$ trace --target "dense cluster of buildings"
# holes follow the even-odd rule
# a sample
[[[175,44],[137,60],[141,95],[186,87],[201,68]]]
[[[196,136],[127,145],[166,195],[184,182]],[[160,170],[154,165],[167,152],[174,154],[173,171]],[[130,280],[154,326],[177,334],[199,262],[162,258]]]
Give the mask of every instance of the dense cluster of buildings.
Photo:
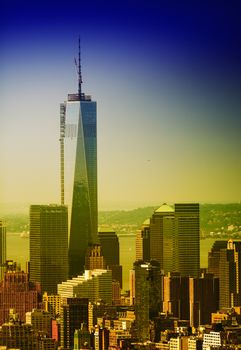
[[[176,203],[174,208],[164,204],[154,212],[152,216],[145,221],[136,235],[136,260],[130,273],[130,291],[122,292],[122,267],[119,260],[119,241],[115,232],[98,232],[96,112],[96,103],[81,91],[81,70],[79,57],[78,71],[79,75],[79,88],[77,94],[68,95],[68,100],[60,106],[61,204],[41,205],[30,205],[30,260],[24,273],[14,262],[6,260],[6,227],[0,220],[0,349],[61,349],[65,350],[80,349],[111,350],[118,349],[161,349],[170,350],[236,348],[241,344],[241,317],[240,313],[241,297],[241,243],[230,241],[216,241],[209,255],[209,265],[205,271],[200,269],[200,216],[198,203]]]

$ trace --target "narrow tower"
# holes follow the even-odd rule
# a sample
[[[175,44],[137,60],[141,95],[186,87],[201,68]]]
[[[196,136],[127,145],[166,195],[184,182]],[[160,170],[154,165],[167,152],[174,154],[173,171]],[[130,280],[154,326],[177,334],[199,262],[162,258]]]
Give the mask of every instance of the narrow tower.
[[[80,42],[79,47],[78,62],[75,61],[77,67],[78,79],[78,94],[69,94],[67,101],[60,105],[60,141],[61,163],[61,203],[68,206],[69,220],[69,277],[77,276],[83,272],[85,263],[85,257],[88,247],[98,244],[97,229],[97,141],[96,118],[96,102],[92,101],[90,96],[85,95],[82,91],[82,76],[81,69]]]

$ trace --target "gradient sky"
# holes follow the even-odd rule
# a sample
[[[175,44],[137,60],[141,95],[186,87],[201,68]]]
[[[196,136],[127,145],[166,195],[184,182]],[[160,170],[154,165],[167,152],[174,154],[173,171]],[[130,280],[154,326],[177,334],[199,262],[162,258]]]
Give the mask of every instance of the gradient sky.
[[[77,55],[77,39],[81,35],[83,91],[91,95],[98,105],[98,181],[100,209],[130,208],[134,207],[184,201],[211,202],[236,202],[241,200],[241,12],[238,2],[204,1],[200,2],[182,1],[105,1],[101,0],[83,1],[77,0],[63,1],[39,0],[22,2],[14,0],[3,0],[0,34],[1,53],[0,58],[0,160],[1,164],[0,181],[0,202],[59,203],[59,104],[65,100],[68,93],[77,92],[77,77],[73,60]]]

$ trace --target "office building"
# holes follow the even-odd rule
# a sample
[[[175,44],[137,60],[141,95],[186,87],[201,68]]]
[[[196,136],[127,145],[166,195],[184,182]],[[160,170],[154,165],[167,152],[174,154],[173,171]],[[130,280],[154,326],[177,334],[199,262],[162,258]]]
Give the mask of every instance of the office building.
[[[137,232],[136,245],[136,257],[138,258],[146,257],[148,261],[155,260],[159,262],[160,266],[164,273],[173,272],[180,272],[182,276],[198,277],[200,268],[200,249],[199,204],[195,203],[181,203],[175,204],[174,209],[165,203],[161,207],[155,210],[149,222],[148,220],[144,222],[139,232]]]
[[[137,231],[136,236],[136,260],[150,261],[150,219],[148,219],[143,222],[143,223],[140,230]]]
[[[99,240],[101,245],[104,258],[105,258],[106,264],[108,267],[114,265],[119,265],[120,261],[119,248],[119,241],[118,237],[116,233],[112,231],[99,231],[98,234]]]
[[[190,316],[189,295],[189,277],[183,275],[182,277],[180,273],[176,273],[168,273],[168,275],[163,277],[164,282],[163,285],[163,311],[167,314],[171,314],[181,320],[189,320]]]
[[[49,312],[52,316],[54,318],[58,317],[60,314],[61,301],[61,297],[59,295],[55,294],[49,294],[46,292],[45,292],[42,299],[43,305],[44,310]]]
[[[208,272],[213,273],[215,277],[219,278],[219,308],[231,308],[240,305],[241,301],[241,278],[240,274],[241,268],[241,242],[237,241],[230,240],[228,241],[215,241],[211,250],[208,257]]]
[[[74,348],[74,338],[75,330],[81,329],[83,323],[88,327],[88,299],[84,298],[80,298],[74,297],[76,298],[63,298],[63,303],[61,313],[61,349],[67,349],[69,350]]]
[[[96,302],[100,300],[107,304],[112,305],[112,274],[111,270],[95,269],[97,270],[85,270],[84,274],[66,281],[58,285],[58,294],[63,298],[71,298],[75,297],[82,298],[88,298],[90,302]]]
[[[227,247],[227,240],[222,241],[217,240],[219,241],[215,241],[212,247],[210,252],[208,252],[208,273],[210,273],[214,275],[215,277],[219,278],[219,268],[220,254],[220,250],[222,249],[226,249]]]
[[[6,261],[6,227],[4,223],[0,219],[0,282],[3,278],[4,274],[4,265]]]
[[[38,308],[41,300],[40,297],[40,289],[38,285],[29,282],[29,276],[26,272],[12,271],[11,270],[4,273],[4,278],[0,284],[0,325],[8,320],[9,313],[9,309],[15,309],[19,317],[20,321],[25,321],[25,316],[26,312],[30,311],[34,308]]]
[[[119,239],[116,233],[112,231],[99,231],[98,234],[99,239],[102,249],[102,253],[104,257],[106,268],[111,270],[112,271],[112,275],[113,281],[118,281],[120,285],[120,288],[122,288],[122,267],[120,264],[120,256],[119,243]]]
[[[68,216],[67,207],[56,205],[31,205],[30,210],[30,281],[40,283],[42,292],[47,292],[50,294],[56,294],[57,290],[57,284],[68,279]]]
[[[106,265],[104,257],[102,253],[102,249],[101,245],[92,245],[87,248],[85,259],[85,270],[104,269],[106,268]]]
[[[81,90],[82,84],[80,58],[79,52],[78,72],[79,76],[79,88],[77,94],[69,94],[66,102],[60,105],[60,142],[61,164],[61,204],[67,204],[69,212],[69,277],[73,277],[78,275],[84,271],[86,251],[89,245],[98,244],[97,227],[98,220],[97,213],[97,157],[96,102],[92,101],[90,96],[85,95]]]
[[[135,302],[136,324],[137,339],[142,342],[145,341],[150,340],[150,320],[154,317],[158,316],[159,311],[161,311],[161,301],[162,289],[160,269],[160,264],[154,261],[146,263],[142,261],[137,261],[134,263],[135,277]]]
[[[157,260],[160,264],[160,268],[166,273],[170,271],[176,271],[175,263],[177,262],[176,251],[176,243],[174,225],[174,209],[164,203],[161,207],[155,210],[150,220],[150,259]]]
[[[241,242],[234,242],[230,239],[227,243],[226,249],[220,249],[219,273],[220,293],[220,299],[219,308],[231,308],[235,306],[239,306],[241,302]]]
[[[7,349],[19,349],[23,350],[38,349],[37,338],[30,324],[26,324],[20,321],[18,315],[14,309],[9,310],[8,319],[0,328],[0,345],[3,346],[3,345],[7,347]]]
[[[32,329],[37,333],[40,332],[44,334],[49,338],[53,337],[52,336],[52,317],[50,313],[44,310],[40,309],[34,309],[31,311],[26,313],[26,323],[32,325]]]
[[[190,326],[198,327],[200,325],[211,324],[211,314],[217,311],[219,307],[219,280],[211,274],[203,274],[198,278],[189,278],[189,290],[190,312]]]
[[[200,273],[200,228],[199,207],[199,203],[179,203],[175,205],[175,233],[178,244],[177,251],[178,249],[178,270],[182,276],[198,277]]]

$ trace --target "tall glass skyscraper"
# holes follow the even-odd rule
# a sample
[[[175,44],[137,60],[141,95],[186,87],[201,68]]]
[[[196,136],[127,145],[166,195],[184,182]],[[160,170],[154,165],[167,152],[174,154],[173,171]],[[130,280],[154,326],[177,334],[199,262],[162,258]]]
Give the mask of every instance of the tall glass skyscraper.
[[[80,65],[80,54],[79,56],[78,72],[79,76],[79,90],[77,94],[72,94],[68,95],[68,100],[60,106],[60,139],[61,161],[61,204],[68,205],[69,221],[69,276],[73,277],[84,271],[85,256],[88,246],[98,244],[97,227],[97,141],[96,118],[96,102],[92,101],[90,97],[81,92],[81,85],[82,83]]]

